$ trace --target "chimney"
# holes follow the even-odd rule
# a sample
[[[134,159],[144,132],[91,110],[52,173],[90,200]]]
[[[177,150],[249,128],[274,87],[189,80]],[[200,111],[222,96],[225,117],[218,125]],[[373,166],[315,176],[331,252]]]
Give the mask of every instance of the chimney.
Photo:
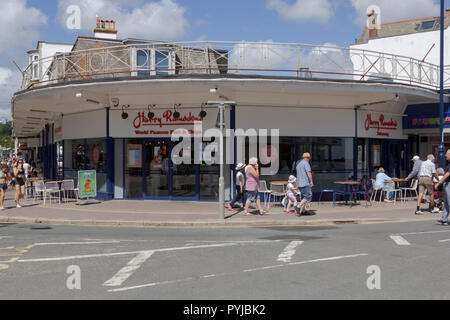
[[[115,27],[115,21],[113,20],[102,20],[97,15],[96,27],[94,30],[94,34],[95,38],[110,39],[116,40],[117,38],[117,31]]]

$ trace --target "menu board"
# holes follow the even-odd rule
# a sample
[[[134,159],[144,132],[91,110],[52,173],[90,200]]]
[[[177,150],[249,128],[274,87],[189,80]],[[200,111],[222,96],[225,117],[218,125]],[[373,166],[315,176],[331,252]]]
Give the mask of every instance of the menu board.
[[[96,171],[94,170],[91,170],[87,171],[78,171],[79,190],[79,194],[80,198],[95,198],[97,195],[97,188]]]
[[[127,147],[127,167],[133,169],[141,169],[142,167],[142,145],[138,145],[128,144]]]

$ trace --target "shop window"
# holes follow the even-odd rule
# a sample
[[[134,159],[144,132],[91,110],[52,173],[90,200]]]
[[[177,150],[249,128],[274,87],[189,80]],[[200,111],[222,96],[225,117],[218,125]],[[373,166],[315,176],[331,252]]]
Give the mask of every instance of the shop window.
[[[74,140],[72,143],[72,169],[77,171],[80,170],[85,170],[85,157],[86,153],[85,148],[85,141],[83,140]]]
[[[319,191],[318,186],[319,180],[323,187],[328,189],[335,188],[334,182],[351,178],[353,174],[353,138],[315,138],[301,137],[295,138],[281,137],[279,145],[279,155],[278,160],[279,170],[276,175],[266,176],[262,176],[261,179],[266,181],[269,187],[270,181],[286,181],[291,174],[296,174],[296,166],[301,160],[302,155],[307,152],[312,155],[311,164],[316,185],[314,191]],[[270,167],[270,164],[263,166],[261,167]],[[247,151],[250,148],[246,146]]]
[[[194,143],[192,139],[190,142],[190,148],[183,148],[182,154],[177,155],[186,159],[190,157],[190,160],[179,164],[173,164],[173,197],[178,198],[196,198],[196,167],[194,157]],[[175,148],[179,143],[183,143],[183,141],[177,141],[179,142],[174,142],[173,147]]]
[[[220,165],[216,164],[211,164],[213,159],[218,156],[218,152],[219,146],[214,140],[209,142],[202,142],[202,152],[206,155],[208,155],[206,159],[205,158],[200,166],[200,200],[218,200],[218,191],[219,181]],[[206,147],[209,150],[215,150],[216,152],[212,151],[209,159],[209,152],[205,152]]]

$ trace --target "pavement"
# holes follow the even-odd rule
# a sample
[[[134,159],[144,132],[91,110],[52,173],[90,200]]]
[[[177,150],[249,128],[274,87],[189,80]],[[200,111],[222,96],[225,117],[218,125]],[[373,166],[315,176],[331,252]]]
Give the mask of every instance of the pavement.
[[[367,208],[364,201],[351,208],[343,203],[333,207],[331,203],[313,203],[308,211],[314,215],[305,216],[287,215],[279,203],[271,204],[268,214],[260,216],[256,210],[251,216],[246,216],[241,209],[231,212],[225,209],[225,219],[219,219],[218,203],[214,202],[145,201],[133,200],[118,200],[103,202],[99,204],[83,206],[78,206],[75,201],[60,204],[54,203],[44,205],[41,201],[34,202],[30,199],[24,200],[22,208],[15,208],[13,199],[14,193],[8,192],[4,211],[0,212],[0,222],[7,223],[25,223],[59,225],[146,227],[228,227],[271,226],[309,226],[398,222],[435,221],[442,215],[427,213],[419,217],[414,214],[416,203],[412,200],[404,202],[390,203],[374,203]]]

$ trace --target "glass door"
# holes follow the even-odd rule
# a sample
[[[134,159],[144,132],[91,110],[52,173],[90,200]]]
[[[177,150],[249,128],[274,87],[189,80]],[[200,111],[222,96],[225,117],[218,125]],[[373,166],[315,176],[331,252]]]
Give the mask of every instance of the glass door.
[[[171,196],[175,199],[180,200],[198,200],[198,196],[199,192],[198,187],[198,165],[195,164],[194,151],[194,141],[192,140],[189,142],[187,142],[187,146],[183,148],[180,154],[176,154],[173,156],[181,157],[187,160],[187,161],[180,164],[173,164],[171,168],[172,172],[173,181],[172,185],[173,185]],[[173,147],[183,142],[173,142]]]
[[[143,188],[144,198],[151,199],[164,199],[169,198],[171,189],[170,151],[171,152],[170,140],[162,139],[154,139],[144,141],[143,164],[144,162],[143,179]]]

